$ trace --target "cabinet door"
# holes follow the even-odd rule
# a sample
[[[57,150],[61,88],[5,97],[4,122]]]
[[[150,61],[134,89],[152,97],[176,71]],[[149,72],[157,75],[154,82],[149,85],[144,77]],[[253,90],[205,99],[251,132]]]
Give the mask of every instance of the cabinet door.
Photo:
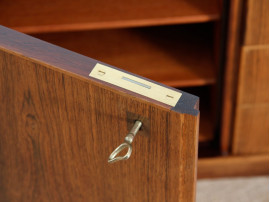
[[[0,26],[0,180],[0,195],[1,201],[95,201],[141,201],[194,201],[195,197],[199,112],[198,108],[199,102],[197,97],[181,91],[160,84],[84,56]],[[142,121],[142,126],[132,142],[132,152],[130,158],[113,163],[108,163],[108,157],[116,147],[123,143],[126,136],[136,120]],[[106,75],[106,79],[98,78]],[[106,69],[97,69],[101,67]]]

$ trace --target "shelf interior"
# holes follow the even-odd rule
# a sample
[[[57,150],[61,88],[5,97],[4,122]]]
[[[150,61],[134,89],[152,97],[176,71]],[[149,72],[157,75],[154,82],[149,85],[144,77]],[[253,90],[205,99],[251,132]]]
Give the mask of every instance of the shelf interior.
[[[26,33],[35,33],[61,31],[68,31],[111,28],[149,26],[158,25],[181,24],[205,22],[218,20],[220,17],[219,0],[158,0],[145,0],[140,2],[133,0],[129,1],[123,0],[114,1],[102,0],[60,0],[56,1],[30,0],[25,1],[15,0],[2,0],[0,3],[0,24]]]
[[[33,36],[68,49],[126,70],[131,72],[174,87],[181,87],[200,86],[214,84],[216,80],[215,67],[212,50],[212,33],[211,24],[208,23],[204,24],[189,25],[173,26],[166,26],[146,28],[119,29],[91,31],[69,32],[38,34]]]

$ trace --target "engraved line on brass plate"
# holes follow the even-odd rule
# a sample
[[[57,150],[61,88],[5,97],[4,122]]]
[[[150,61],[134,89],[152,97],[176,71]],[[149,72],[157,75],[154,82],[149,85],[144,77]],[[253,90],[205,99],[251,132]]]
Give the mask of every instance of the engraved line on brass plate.
[[[172,106],[173,107],[176,105],[182,94],[182,93],[176,91],[146,80],[119,70],[97,63],[93,69],[90,73],[89,76],[106,82],[131,91],[147,97],[168,105]]]

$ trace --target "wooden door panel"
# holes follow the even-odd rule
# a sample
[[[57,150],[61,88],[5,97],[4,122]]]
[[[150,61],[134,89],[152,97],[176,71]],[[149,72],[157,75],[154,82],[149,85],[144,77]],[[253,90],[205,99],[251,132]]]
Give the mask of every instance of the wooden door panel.
[[[236,154],[269,154],[269,135],[268,137],[269,129],[269,104],[261,104],[259,105],[246,105],[237,107],[236,111],[235,126],[233,144],[233,153]]]
[[[260,46],[256,47],[249,46],[245,46],[242,48],[242,52],[239,71],[238,91],[237,104],[240,105],[252,105],[265,103],[269,103],[269,49],[268,45],[264,46]]]
[[[264,45],[269,44],[269,1],[267,0],[248,0],[244,2],[246,3],[246,5],[245,10],[246,8],[245,19],[245,28],[244,36],[243,45],[247,46],[252,45]]]
[[[240,66],[238,88],[238,93],[235,114],[235,121],[233,135],[232,150],[233,154],[252,154],[269,153],[269,77],[268,79],[269,71],[269,50],[268,46],[251,47],[247,46],[242,48],[242,52]]]
[[[0,198],[4,201],[153,201],[195,201],[195,193],[199,118],[198,103],[198,98],[184,92],[175,107],[169,106],[129,91],[89,77],[89,73],[97,61],[5,28],[0,27],[0,151]],[[130,159],[112,164],[107,163],[109,154],[122,143],[129,129],[130,122],[135,121],[135,116],[143,118],[143,128],[135,138],[133,145],[133,152]]]

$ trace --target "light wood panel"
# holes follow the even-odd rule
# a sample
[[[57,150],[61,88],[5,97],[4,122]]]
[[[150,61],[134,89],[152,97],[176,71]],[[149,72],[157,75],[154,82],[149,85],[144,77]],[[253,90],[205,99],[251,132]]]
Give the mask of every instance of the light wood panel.
[[[221,149],[224,154],[228,154],[231,148],[231,145],[235,130],[239,130],[234,128],[235,123],[235,117],[240,117],[234,113],[247,110],[245,109],[242,110],[237,108],[239,103],[247,103],[249,104],[257,102],[265,102],[268,98],[268,72],[268,58],[267,54],[268,50],[264,53],[263,49],[268,49],[268,15],[269,17],[268,8],[269,1],[263,0],[256,1],[252,0],[246,1],[240,0],[235,1],[231,1],[230,16],[229,22],[227,54],[225,69],[225,75],[223,95],[223,103],[221,131]],[[241,72],[238,79],[239,70]],[[263,51],[255,52],[260,49]],[[240,89],[238,92],[238,84]],[[243,134],[243,139],[245,138]]]
[[[126,29],[99,31],[78,32],[45,34],[33,35],[36,37],[88,56],[122,68],[129,71],[151,79],[168,85],[176,87],[199,86],[203,85],[214,84],[216,80],[216,71],[212,52],[211,29],[211,25],[200,26],[177,26],[153,28],[135,29]]]
[[[241,53],[242,53],[239,71],[238,91],[237,98],[237,105],[251,104],[268,103],[269,101],[269,50],[268,45],[264,46],[243,46]]]
[[[238,106],[236,110],[235,126],[234,131],[234,135],[232,149],[233,154],[248,154],[269,153],[269,103],[264,104],[258,104],[254,105],[250,104]]]
[[[269,76],[269,51],[268,47],[251,47],[247,46],[242,48],[242,55],[239,75],[238,94],[236,109],[234,132],[232,150],[234,154],[268,153],[269,149]]]
[[[264,175],[268,175],[269,173],[269,156],[267,155],[251,155],[249,156],[235,156],[223,157],[207,158],[203,158],[198,160],[198,177],[199,179],[206,178],[213,178],[228,177],[245,176]]]
[[[126,1],[124,0],[113,1],[101,0],[79,0],[75,1],[69,0],[48,1],[36,0],[31,0],[25,1],[15,0],[11,1],[7,0],[0,1],[0,24],[17,30],[22,32],[31,33],[74,30],[98,29],[111,28],[158,25],[188,23],[212,21],[219,19],[220,13],[217,0],[213,0],[202,1],[198,0],[147,0],[140,2],[133,0]]]
[[[183,92],[181,99],[174,108],[93,79],[87,76],[97,61],[46,43],[0,26],[0,97],[1,101],[0,110],[0,176],[1,180],[0,198],[4,201],[127,201],[195,201],[195,193],[197,158],[199,115],[198,108],[198,98]],[[108,156],[122,141],[128,131],[127,125],[130,118],[130,113],[148,120],[147,135],[137,135],[133,144],[133,154],[129,160],[112,164],[107,163]]]
[[[237,101],[236,106],[235,121],[233,137],[232,152],[235,154],[244,154],[269,153],[269,46],[268,48],[269,22],[268,20],[269,16],[268,6],[269,8],[269,2],[264,0],[257,1],[249,0],[246,6],[246,15],[244,31],[244,45],[241,49],[241,57],[239,75]]]
[[[249,0],[247,1],[246,10],[247,8],[246,15],[246,22],[244,35],[244,45],[256,45],[269,44],[269,1],[267,0]]]

